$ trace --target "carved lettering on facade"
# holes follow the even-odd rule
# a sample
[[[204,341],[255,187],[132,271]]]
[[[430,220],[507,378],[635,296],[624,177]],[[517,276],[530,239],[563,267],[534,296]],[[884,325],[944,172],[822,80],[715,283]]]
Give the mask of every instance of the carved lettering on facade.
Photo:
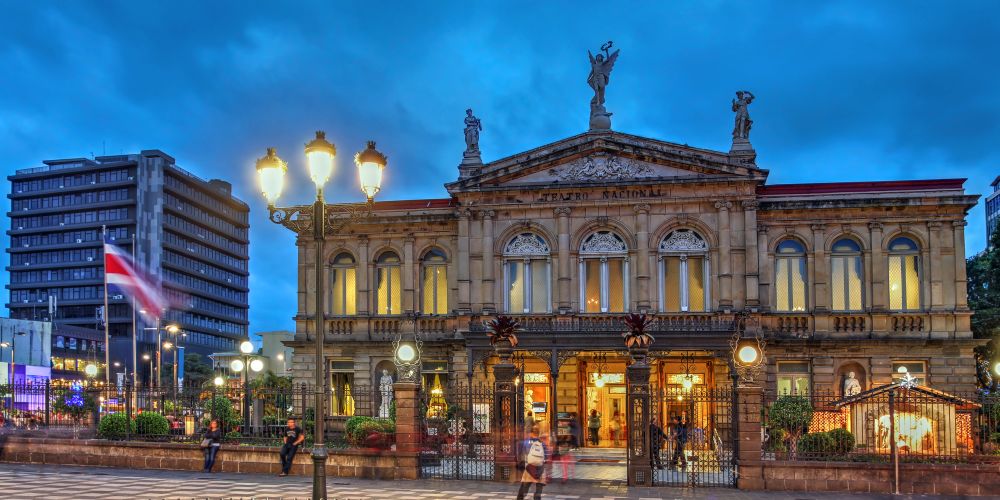
[[[611,200],[624,200],[648,198],[659,198],[667,195],[661,188],[638,188],[632,187],[616,190],[606,190],[598,193],[584,192],[566,192],[542,193],[536,201],[541,202],[586,201],[590,199]]]

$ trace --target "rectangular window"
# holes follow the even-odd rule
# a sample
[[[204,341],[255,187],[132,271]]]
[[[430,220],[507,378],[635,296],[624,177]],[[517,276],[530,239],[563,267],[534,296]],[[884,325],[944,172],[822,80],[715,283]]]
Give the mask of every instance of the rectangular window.
[[[529,312],[525,306],[525,278],[524,274],[525,267],[522,262],[511,261],[507,263],[508,294],[508,312],[516,313]]]
[[[667,312],[681,312],[681,259],[671,257],[664,259],[664,310]]]
[[[862,298],[862,283],[861,258],[857,256],[834,256],[832,260],[832,308],[836,311],[859,311],[863,309]]]
[[[784,312],[804,312],[806,308],[806,292],[805,259],[801,257],[794,257],[790,258],[776,258],[776,278],[775,282],[776,298],[776,310]]]
[[[427,314],[442,315],[447,314],[447,290],[446,267],[441,265],[424,266],[423,301],[423,313]]]
[[[778,362],[777,367],[777,390],[779,395],[800,395],[804,396],[809,394],[810,384],[810,371],[808,362]]]
[[[908,373],[915,380],[917,385],[927,386],[926,362],[922,361],[900,361],[892,363],[892,382],[897,383],[904,379]]]
[[[347,362],[351,364],[350,371],[336,370],[331,370],[331,381],[330,410],[331,416],[354,416],[355,412],[355,401],[352,393],[353,385],[353,362]],[[338,364],[335,361],[333,365]]]
[[[706,312],[704,278],[704,257],[688,257],[686,261],[688,282],[687,287],[688,305],[687,310],[691,312]]]
[[[608,277],[608,301],[607,312],[625,312],[625,291],[624,260],[620,259],[610,259],[607,261]]]
[[[400,268],[397,266],[377,267],[376,280],[377,280],[376,301],[376,314],[385,315],[396,315],[401,313],[401,295]]]
[[[601,313],[601,262],[597,259],[587,259],[585,262],[585,292],[584,296],[585,302],[584,307],[584,311],[588,313]]]
[[[920,285],[917,255],[889,255],[889,281],[890,309],[902,311],[920,310]]]
[[[549,282],[549,267],[548,262],[541,260],[533,260],[530,265],[531,295],[531,312],[543,313],[549,311],[550,303],[548,286]]]
[[[356,315],[356,268],[333,268],[332,275],[333,280],[331,293],[333,302],[331,312],[334,315]]]

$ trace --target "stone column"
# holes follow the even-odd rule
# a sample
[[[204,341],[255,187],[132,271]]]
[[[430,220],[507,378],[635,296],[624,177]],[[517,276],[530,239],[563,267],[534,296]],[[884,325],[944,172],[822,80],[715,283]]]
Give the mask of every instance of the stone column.
[[[759,289],[765,291],[762,293],[758,292],[758,299],[762,307],[766,310],[771,307],[770,300],[772,294],[770,286],[773,280],[773,260],[770,256],[768,250],[768,236],[767,238],[768,227],[763,225],[758,225],[756,238],[757,244],[757,252],[759,265],[757,278],[759,282]]]
[[[930,307],[932,311],[944,310],[944,298],[941,268],[942,262],[941,251],[942,243],[942,236],[941,231],[942,223],[938,221],[932,221],[927,223],[929,234],[928,242],[930,257],[928,261],[923,262],[924,269],[929,270],[930,282]]]
[[[746,252],[745,258],[746,306],[751,309],[757,308],[760,304],[759,295],[759,274],[757,214],[758,202],[754,200],[747,200],[743,202],[744,216],[744,245]]]
[[[367,235],[360,235],[358,238],[358,262],[356,272],[356,282],[357,292],[356,305],[357,313],[362,316],[367,316],[369,309],[369,297],[368,278],[371,265],[369,255],[369,240]]]
[[[731,246],[731,236],[730,215],[729,211],[733,203],[726,201],[715,202],[715,208],[719,210],[719,216],[718,229],[720,246],[719,253],[719,267],[718,271],[719,279],[719,307],[722,309],[729,309],[733,308],[732,291]]]
[[[517,473],[516,466],[518,452],[517,448],[519,432],[518,425],[518,418],[523,412],[523,408],[519,408],[518,388],[514,383],[517,370],[512,361],[512,348],[507,344],[497,344],[496,351],[500,358],[499,363],[493,366],[494,382],[494,419],[492,419],[492,432],[496,439],[494,475],[494,480],[511,482]]]
[[[555,208],[554,213],[558,219],[558,279],[557,294],[558,312],[564,314],[571,311],[571,300],[572,296],[571,285],[570,238],[569,217],[571,209],[567,207]]]
[[[807,304],[810,300],[814,311],[819,312],[829,311],[830,307],[830,298],[828,290],[828,274],[829,264],[826,259],[825,250],[825,224],[812,224],[810,228],[812,232],[813,240],[813,250],[809,264],[809,274],[811,274],[813,279],[813,292],[811,297],[807,297]]]
[[[470,257],[469,220],[472,214],[470,209],[463,208],[459,212],[457,249],[458,247],[457,263],[458,305],[458,310],[459,314],[471,314],[470,270],[469,265]]]
[[[627,436],[626,442],[628,458],[627,477],[627,485],[632,486],[652,486],[652,469],[651,465],[649,425],[650,421],[650,367],[647,361],[645,352],[641,352],[637,349],[632,352],[633,362],[626,368],[628,397],[626,404]]]
[[[649,284],[650,282],[649,261],[648,223],[650,207],[648,204],[638,204],[633,207],[636,214],[636,226],[635,226],[637,245],[637,261],[636,265],[637,295],[637,307],[640,312],[648,312],[651,308],[650,303]]]
[[[414,253],[414,238],[412,234],[407,234],[404,239],[402,278],[403,291],[402,292],[402,308],[404,313],[411,313],[416,310],[414,300],[415,296],[414,277],[415,270]]]
[[[737,488],[743,490],[764,490],[763,464],[761,458],[762,445],[761,440],[761,426],[762,388],[758,386],[738,386],[736,390],[738,413],[737,431],[738,441],[737,467],[739,472],[737,480]]]
[[[870,276],[871,287],[869,295],[871,306],[873,312],[883,312],[887,309],[888,301],[886,283],[887,276],[886,265],[882,249],[883,231],[883,225],[879,222],[869,222],[868,226],[870,233],[871,248],[870,269],[869,278]]]
[[[482,237],[483,270],[482,271],[482,290],[483,314],[493,314],[497,309],[494,294],[495,285],[494,256],[493,241],[494,237],[493,218],[496,213],[492,210],[481,211],[483,232]]]
[[[965,220],[952,221],[954,236],[955,276],[955,306],[956,310],[963,311],[968,310],[967,285],[967,275],[965,255],[965,245],[964,228],[967,223]]]
[[[421,445],[421,435],[418,412],[419,404],[419,387],[416,383],[398,382],[393,384],[396,407],[395,436],[397,461],[396,466],[399,471],[399,477],[407,479],[416,479],[419,475],[419,456]]]

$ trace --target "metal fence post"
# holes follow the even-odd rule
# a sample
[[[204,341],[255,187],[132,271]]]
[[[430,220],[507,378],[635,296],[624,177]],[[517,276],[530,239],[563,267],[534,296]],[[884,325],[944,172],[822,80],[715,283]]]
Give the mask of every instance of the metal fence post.
[[[890,429],[889,434],[892,468],[892,477],[893,481],[892,494],[899,494],[899,465],[898,448],[896,442],[895,419],[895,410],[894,408],[895,390],[891,388],[888,392],[888,401],[889,421]]]
[[[46,380],[45,391],[45,424],[47,428],[50,423],[50,409],[51,389],[51,385],[50,380]],[[14,396],[13,389],[12,390],[12,396]]]
[[[130,382],[126,382],[125,387],[126,422],[125,431],[127,440],[130,439],[133,408],[132,407],[133,403],[132,399],[135,394],[134,389]]]

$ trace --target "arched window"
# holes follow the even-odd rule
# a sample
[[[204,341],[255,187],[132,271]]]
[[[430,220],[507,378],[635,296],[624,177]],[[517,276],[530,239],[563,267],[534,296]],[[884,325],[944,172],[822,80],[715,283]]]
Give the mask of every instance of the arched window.
[[[334,315],[356,315],[356,272],[355,259],[348,253],[344,252],[337,255],[331,263],[330,278],[331,282],[329,295],[330,299],[329,311]]]
[[[588,236],[580,247],[580,291],[581,311],[589,313],[625,312],[629,302],[627,280],[628,273],[627,246],[621,237],[609,231],[598,231]]]
[[[901,236],[893,239],[889,246],[889,306],[891,310],[902,311],[920,310],[920,270],[919,247],[911,238]]]
[[[400,259],[396,253],[389,251],[380,255],[376,261],[376,281],[375,314],[382,315],[396,315],[401,313],[401,282]]]
[[[444,253],[439,249],[434,248],[426,252],[422,260],[423,271],[422,300],[423,298],[422,313],[432,315],[443,315],[448,314],[448,306],[447,259]]]
[[[832,310],[837,311],[863,311],[863,280],[861,247],[854,240],[847,238],[841,238],[834,243],[831,250],[831,276]]]
[[[659,309],[665,312],[703,312],[708,310],[709,298],[708,285],[708,245],[700,235],[690,229],[678,229],[669,233],[659,245],[659,298]]]
[[[533,233],[522,233],[511,239],[504,249],[505,310],[512,314],[529,313],[543,313],[551,311],[550,293],[551,289],[551,268],[550,249],[544,239]]]
[[[804,312],[807,306],[806,285],[806,259],[804,247],[796,240],[789,239],[781,242],[776,249],[775,284],[776,297],[775,310],[782,312]]]

